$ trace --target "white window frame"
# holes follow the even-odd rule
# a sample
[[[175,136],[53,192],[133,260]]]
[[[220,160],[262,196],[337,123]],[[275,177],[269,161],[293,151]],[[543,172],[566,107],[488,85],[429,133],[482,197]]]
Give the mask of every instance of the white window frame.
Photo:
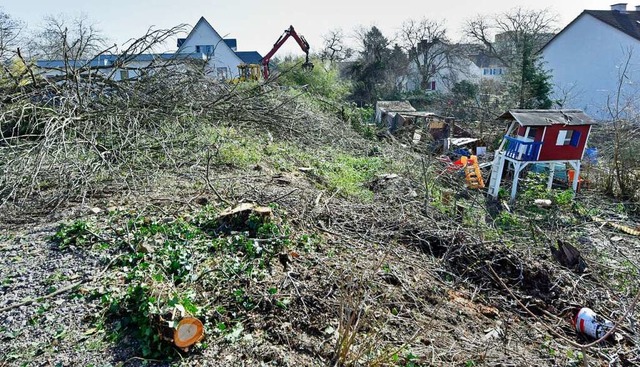
[[[559,130],[556,142],[556,146],[564,146],[571,145],[572,135],[573,137],[574,130]]]
[[[216,73],[218,78],[224,80],[228,78],[229,69],[226,67],[217,67],[216,69]]]
[[[525,132],[525,136],[523,136],[527,139],[531,139],[529,140],[534,141],[537,134],[537,127],[527,127],[526,131]],[[535,132],[535,133],[531,138],[531,131],[534,130]]]
[[[214,49],[212,45],[196,45],[195,48],[196,49],[196,53],[201,53],[207,55],[213,55],[214,51]]]

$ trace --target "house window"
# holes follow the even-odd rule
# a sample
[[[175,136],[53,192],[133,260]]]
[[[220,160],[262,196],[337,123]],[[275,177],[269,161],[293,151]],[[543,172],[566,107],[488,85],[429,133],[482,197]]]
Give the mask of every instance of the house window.
[[[483,75],[487,75],[489,73],[489,69],[485,68],[484,70],[483,68]]]
[[[432,91],[436,90],[436,83],[435,81],[431,81],[428,85],[428,90],[434,90]]]
[[[556,146],[568,146],[577,147],[580,139],[580,132],[573,130],[560,130],[556,142]]]
[[[535,138],[537,134],[538,128],[533,127],[529,127],[527,133],[526,138],[533,140],[535,140]]]
[[[120,70],[119,75],[120,73],[120,80],[125,80],[129,79],[129,71],[127,70]]]
[[[227,79],[227,68],[225,67],[219,67],[215,70],[217,70],[217,77],[222,80],[225,79]]]
[[[212,54],[213,48],[213,46],[211,45],[196,45],[196,53],[200,53],[208,55]]]

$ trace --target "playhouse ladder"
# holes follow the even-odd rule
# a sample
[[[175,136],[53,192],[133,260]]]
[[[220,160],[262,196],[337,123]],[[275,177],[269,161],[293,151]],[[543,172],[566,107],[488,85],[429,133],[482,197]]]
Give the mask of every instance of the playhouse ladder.
[[[462,162],[464,165],[465,176],[468,188],[474,189],[483,188],[485,187],[481,172],[477,162],[477,157],[473,155],[468,160],[463,158]]]
[[[489,189],[488,192],[490,196],[494,197],[494,198],[498,196],[499,186],[502,174],[502,170],[504,162],[504,158],[500,154],[496,153],[493,162],[490,177]]]

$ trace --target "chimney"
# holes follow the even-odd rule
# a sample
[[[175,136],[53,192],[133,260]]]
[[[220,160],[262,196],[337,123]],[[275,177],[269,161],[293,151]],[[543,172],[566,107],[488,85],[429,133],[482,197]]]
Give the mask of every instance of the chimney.
[[[611,11],[626,12],[627,3],[619,3],[611,5]]]
[[[635,8],[636,12],[640,12],[640,5],[636,5]]]

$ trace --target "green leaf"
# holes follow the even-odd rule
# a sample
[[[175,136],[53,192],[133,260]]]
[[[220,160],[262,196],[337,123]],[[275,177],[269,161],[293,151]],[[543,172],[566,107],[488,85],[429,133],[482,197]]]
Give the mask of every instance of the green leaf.
[[[198,313],[198,308],[197,306],[193,304],[191,300],[187,298],[183,298],[181,303],[182,305],[189,314],[194,315]]]

